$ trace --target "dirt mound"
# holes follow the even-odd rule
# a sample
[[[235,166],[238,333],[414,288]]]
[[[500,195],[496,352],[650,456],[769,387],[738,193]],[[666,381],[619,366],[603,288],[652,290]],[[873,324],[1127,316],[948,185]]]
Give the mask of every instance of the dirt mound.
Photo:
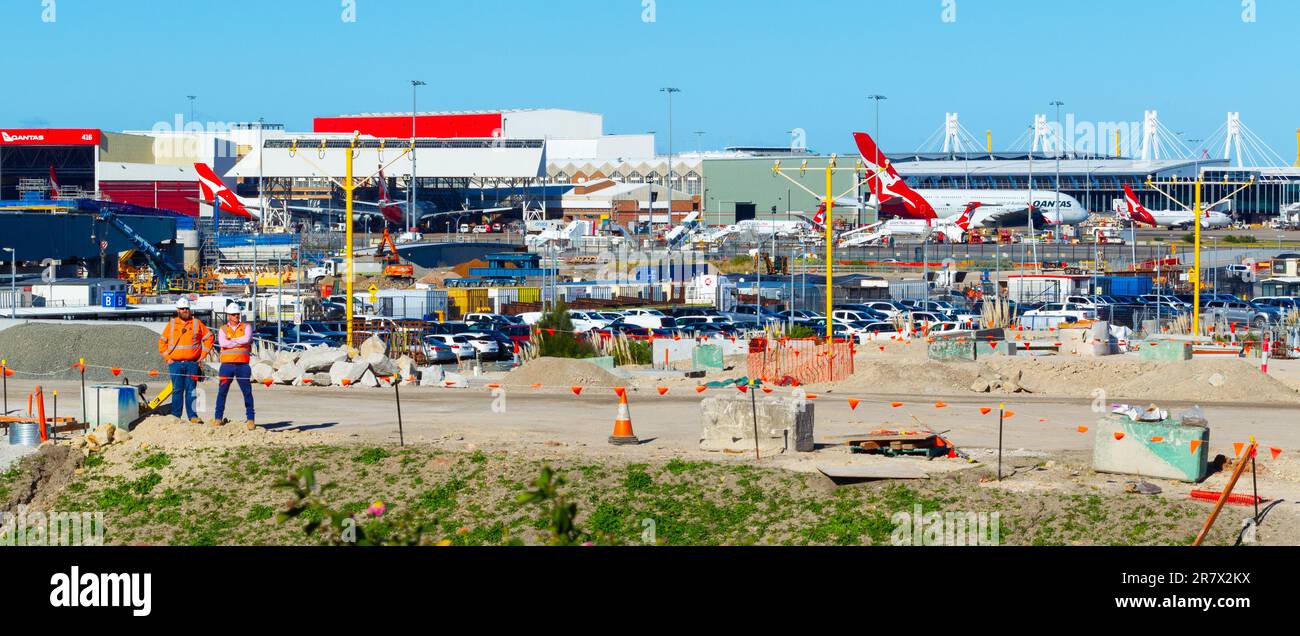
[[[123,446],[135,449],[145,446],[154,447],[189,449],[223,446],[266,445],[283,445],[304,446],[338,441],[335,435],[318,431],[299,431],[295,429],[271,430],[260,427],[250,432],[240,423],[234,423],[221,427],[194,424],[182,419],[171,416],[153,416],[141,422],[130,431],[131,439]]]
[[[488,263],[482,260],[474,259],[457,265],[450,270],[460,278],[468,278],[470,269],[484,268],[488,266]]]
[[[39,510],[45,510],[74,477],[84,460],[82,453],[66,446],[47,445],[42,447],[38,452],[22,462],[18,479],[14,482],[8,497],[0,511],[13,512],[19,506],[26,506]]]
[[[530,386],[534,384],[565,386],[618,386],[627,384],[627,381],[586,360],[555,358],[539,358],[513,370],[506,374],[504,384],[514,386]]]
[[[147,381],[147,370],[165,371],[165,364],[157,351],[158,333],[144,327],[132,325],[95,325],[28,323],[0,331],[0,358],[7,359],[9,367],[19,372],[43,374],[54,372],[54,379],[76,379],[80,374],[71,368],[82,356],[89,365],[129,369],[122,374],[136,382]],[[122,381],[122,377],[113,376],[109,369],[87,368],[86,377],[88,381]]]
[[[1214,359],[1183,362],[1143,362],[1134,358],[1117,356],[1092,359],[1065,357],[984,357],[978,363],[962,362],[943,363],[901,356],[877,355],[857,359],[855,374],[849,379],[834,386],[837,391],[873,394],[934,394],[959,395],[973,392],[971,386],[978,377],[992,378],[999,375],[1018,379],[1018,384],[1031,394],[1054,397],[1090,398],[1097,389],[1105,390],[1108,400],[1208,402],[1300,403],[1300,392],[1274,378],[1260,374],[1251,362],[1235,359]]]

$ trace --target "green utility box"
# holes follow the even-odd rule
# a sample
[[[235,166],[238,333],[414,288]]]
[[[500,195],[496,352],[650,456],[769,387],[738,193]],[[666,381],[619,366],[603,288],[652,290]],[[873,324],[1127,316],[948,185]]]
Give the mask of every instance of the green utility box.
[[[1185,425],[1178,420],[1170,419],[1158,422],[1137,422],[1124,415],[1112,414],[1099,420],[1095,427],[1093,467],[1097,472],[1124,474],[1196,483],[1205,479],[1208,473],[1209,426]]]

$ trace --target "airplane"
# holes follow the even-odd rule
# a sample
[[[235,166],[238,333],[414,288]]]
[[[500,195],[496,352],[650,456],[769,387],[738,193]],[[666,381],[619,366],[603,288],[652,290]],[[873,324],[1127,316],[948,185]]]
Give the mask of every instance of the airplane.
[[[257,199],[241,197],[224,184],[212,168],[204,163],[195,163],[194,168],[199,178],[201,196],[200,203],[211,205],[219,198],[222,211],[247,219],[262,219],[262,203]],[[354,211],[354,216],[381,216],[388,222],[399,225],[404,224],[405,202],[394,202],[388,198],[386,184],[381,171],[380,176],[380,201],[374,202],[354,200],[354,205],[373,206],[378,207],[377,211]],[[285,209],[314,214],[324,213],[324,208],[304,206],[275,206],[268,203],[268,208],[277,209]]]
[[[1150,211],[1142,205],[1129,185],[1124,184],[1126,210],[1120,210],[1120,217],[1138,224],[1150,225],[1155,228],[1189,229],[1194,221],[1194,212],[1190,210],[1172,210]],[[1201,221],[1202,229],[1219,229],[1231,226],[1233,221],[1230,216],[1216,210],[1211,209],[1204,211]]]
[[[868,184],[881,216],[909,219],[951,218],[960,216],[971,203],[980,203],[978,210],[971,222],[973,227],[986,227],[999,225],[1017,218],[1027,218],[1030,212],[1037,214],[1049,225],[1076,225],[1088,219],[1088,211],[1073,197],[1060,192],[1058,208],[1058,193],[1042,191],[1008,190],[934,189],[915,190],[908,186],[871,137],[867,133],[858,132],[853,134],[865,166],[873,174],[868,179]]]
[[[971,228],[975,213],[982,204],[975,202],[970,202],[958,218],[902,219],[890,219],[864,226],[840,235],[837,245],[843,247],[880,244],[884,239],[901,235],[920,236],[938,236],[943,241],[950,243],[960,243]]]

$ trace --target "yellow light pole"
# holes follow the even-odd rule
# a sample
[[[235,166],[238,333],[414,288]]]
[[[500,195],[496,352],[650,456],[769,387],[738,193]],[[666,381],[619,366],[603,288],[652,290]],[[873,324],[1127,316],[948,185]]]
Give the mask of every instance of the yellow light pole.
[[[353,214],[355,185],[354,178],[354,158],[356,143],[355,137],[347,149],[345,161],[345,179],[343,188],[345,193],[345,228],[346,296],[345,306],[347,325],[347,346],[350,351],[354,345],[354,325],[353,321],[354,285],[354,231]]]
[[[826,288],[825,292],[826,308],[826,338],[833,343],[833,322],[831,318],[833,310],[833,258],[834,248],[833,225],[833,210],[835,201],[833,191],[833,178],[836,165],[836,157],[832,156],[827,166],[825,176],[826,181],[825,216],[824,224],[825,228],[826,254]]]

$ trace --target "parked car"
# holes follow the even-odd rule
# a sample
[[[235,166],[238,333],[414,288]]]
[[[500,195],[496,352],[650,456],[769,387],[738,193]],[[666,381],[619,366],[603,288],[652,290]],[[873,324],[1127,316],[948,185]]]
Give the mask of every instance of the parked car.
[[[1066,318],[1065,322],[1075,322],[1096,319],[1096,310],[1072,303],[1047,303],[1041,308],[1025,312],[1023,316],[1027,318],[1060,316]]]
[[[1270,297],[1261,297],[1253,299],[1253,303],[1262,308],[1271,307],[1277,310],[1279,314],[1292,313],[1300,313],[1300,298],[1281,296],[1274,296]]]
[[[474,331],[456,336],[465,338],[475,350],[476,357],[487,360],[494,360],[499,359],[503,354],[499,341],[487,332]],[[512,351],[512,348],[506,351]]]
[[[431,337],[424,340],[423,347],[425,359],[429,362],[434,364],[453,363],[457,362],[459,358],[456,352],[456,349],[436,338]]]
[[[1213,320],[1231,323],[1245,324],[1254,327],[1262,327],[1274,320],[1274,314],[1245,301],[1231,301],[1215,300],[1205,304],[1203,313]]]
[[[466,336],[462,334],[453,335],[447,334],[436,334],[427,337],[426,340],[430,340],[440,342],[449,347],[453,350],[458,359],[470,359],[475,357],[476,350],[474,346]]]

